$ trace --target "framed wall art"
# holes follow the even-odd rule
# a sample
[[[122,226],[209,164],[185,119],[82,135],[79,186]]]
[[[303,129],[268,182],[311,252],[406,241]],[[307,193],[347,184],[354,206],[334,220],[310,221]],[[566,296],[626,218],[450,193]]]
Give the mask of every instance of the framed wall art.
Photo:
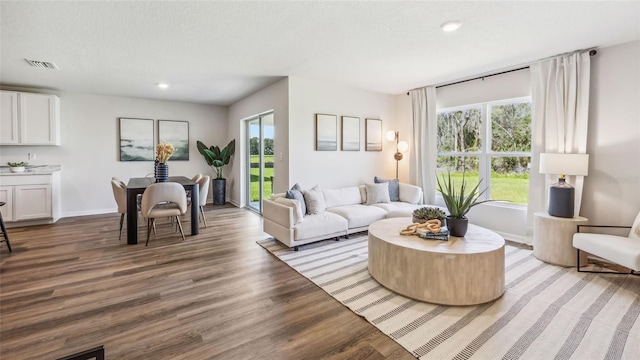
[[[128,118],[119,118],[120,146],[120,161],[152,161],[155,159],[154,136],[154,120],[150,119]]]
[[[382,120],[378,119],[366,119],[365,126],[365,151],[382,151]]]
[[[360,117],[342,116],[342,144],[341,149],[344,151],[360,151]]]
[[[189,121],[165,120],[158,120],[158,143],[169,143],[173,145],[175,149],[175,152],[168,161],[181,160],[189,160]]]
[[[337,115],[321,114],[316,114],[316,151],[337,151]]]

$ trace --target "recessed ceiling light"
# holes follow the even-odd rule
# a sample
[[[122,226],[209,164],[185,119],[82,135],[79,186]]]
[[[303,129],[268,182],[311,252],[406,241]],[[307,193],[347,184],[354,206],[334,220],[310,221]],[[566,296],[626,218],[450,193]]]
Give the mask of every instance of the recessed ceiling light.
[[[162,89],[166,89],[170,86],[166,83],[157,83],[157,86]]]
[[[440,26],[443,31],[447,32],[451,32],[457,30],[462,24],[462,22],[458,21],[449,21],[444,23]]]

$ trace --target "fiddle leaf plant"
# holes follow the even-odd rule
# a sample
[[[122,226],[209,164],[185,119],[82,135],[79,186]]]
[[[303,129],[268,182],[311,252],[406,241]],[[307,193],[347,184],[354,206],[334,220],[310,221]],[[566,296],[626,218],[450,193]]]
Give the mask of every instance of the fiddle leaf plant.
[[[222,170],[224,165],[227,165],[235,152],[235,139],[233,139],[222,150],[217,146],[208,147],[198,139],[197,144],[198,151],[202,154],[208,165],[214,167],[216,172],[216,179],[224,179]]]
[[[469,191],[467,191],[467,184],[464,171],[459,187],[457,187],[452,180],[450,171],[445,179],[444,173],[442,176],[442,180],[436,176],[438,188],[438,190],[442,195],[446,206],[452,218],[464,218],[471,208],[482,203],[492,201],[490,200],[479,200],[486,190],[479,191],[481,180]]]

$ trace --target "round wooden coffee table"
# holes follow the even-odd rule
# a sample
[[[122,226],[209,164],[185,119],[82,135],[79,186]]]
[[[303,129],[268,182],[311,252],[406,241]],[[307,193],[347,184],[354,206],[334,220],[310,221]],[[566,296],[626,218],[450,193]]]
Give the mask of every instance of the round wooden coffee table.
[[[473,305],[488,302],[498,298],[504,293],[505,272],[504,259],[504,239],[496,233],[478,226],[469,224],[468,231],[465,237],[450,237],[448,241],[422,239],[417,236],[399,236],[399,231],[411,223],[411,218],[392,218],[374,222],[369,226],[368,245],[368,269],[373,278],[387,288],[402,295],[418,300],[437,304],[456,305]]]

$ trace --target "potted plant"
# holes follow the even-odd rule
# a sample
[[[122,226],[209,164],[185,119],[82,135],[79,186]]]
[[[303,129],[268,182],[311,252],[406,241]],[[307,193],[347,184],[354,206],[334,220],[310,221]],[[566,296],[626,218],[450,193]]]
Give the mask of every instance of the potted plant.
[[[480,181],[468,192],[464,171],[463,173],[462,180],[457,188],[452,180],[450,172],[446,178],[442,174],[442,180],[436,176],[437,180],[438,190],[442,195],[445,203],[450,215],[446,217],[448,230],[452,236],[463,237],[466,233],[468,225],[468,220],[466,215],[472,207],[491,200],[478,201],[486,189],[479,191]]]
[[[213,205],[224,205],[226,197],[226,180],[223,176],[223,166],[228,164],[235,151],[235,139],[233,139],[222,150],[217,146],[208,147],[200,141],[197,141],[197,145],[198,151],[203,155],[209,166],[215,167],[216,176],[213,180]]]
[[[436,207],[423,207],[413,211],[412,215],[414,215],[412,219],[413,223],[423,223],[427,221],[427,220],[436,219],[440,220],[442,222],[446,217],[445,212],[440,209]]]
[[[10,168],[10,171],[14,173],[23,172],[25,171],[25,167],[29,164],[25,162],[7,162],[7,164]]]

